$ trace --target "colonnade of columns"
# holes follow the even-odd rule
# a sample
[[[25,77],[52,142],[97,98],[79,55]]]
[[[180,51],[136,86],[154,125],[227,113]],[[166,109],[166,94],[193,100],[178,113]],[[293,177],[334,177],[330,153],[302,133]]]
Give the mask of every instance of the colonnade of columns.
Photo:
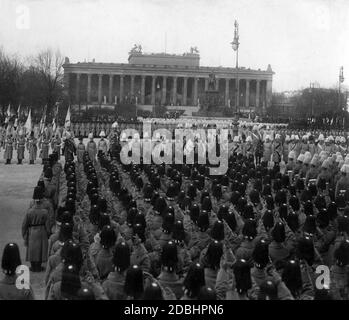
[[[109,104],[115,104],[123,101],[126,96],[138,96],[138,103],[143,105],[149,103],[153,105],[157,103],[156,98],[159,92],[161,96],[159,102],[163,105],[167,104],[177,105],[179,95],[181,105],[186,106],[188,102],[193,106],[197,106],[200,102],[199,95],[208,89],[209,78],[200,76],[195,77],[189,76],[185,77],[181,76],[155,75],[123,75],[111,74],[107,75],[101,74],[97,74],[98,79],[97,92],[98,103],[101,104],[107,100]],[[239,87],[235,78],[222,78],[216,77],[216,91],[222,91],[222,97],[224,94],[224,102],[225,106],[230,107],[236,106],[236,95],[239,95],[239,107],[264,107],[271,103],[272,85],[272,80],[246,79],[239,79]],[[80,103],[81,99],[81,79],[83,74],[87,76],[86,103],[89,104],[92,102],[91,90],[93,73],[76,73],[71,75],[76,78],[75,87],[75,103]],[[103,76],[109,76],[108,94],[103,95]],[[146,94],[146,84],[150,77],[151,83],[149,94]],[[136,92],[136,79],[140,78],[140,90]],[[114,80],[118,82],[118,90],[114,88]],[[253,81],[253,99],[251,99],[251,85]],[[129,91],[125,93],[126,77]],[[181,89],[178,93],[178,85],[180,80]],[[150,94],[150,98],[147,102],[145,97]],[[221,85],[222,81],[225,82],[225,87]],[[188,92],[190,88],[190,97],[188,97]],[[263,97],[261,97],[261,92],[263,88]],[[118,96],[113,95],[117,92]],[[72,84],[70,79],[69,84]]]

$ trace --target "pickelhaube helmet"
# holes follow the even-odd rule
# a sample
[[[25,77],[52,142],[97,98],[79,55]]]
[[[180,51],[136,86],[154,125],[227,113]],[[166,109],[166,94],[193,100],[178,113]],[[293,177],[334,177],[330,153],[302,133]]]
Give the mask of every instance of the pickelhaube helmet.
[[[214,240],[221,241],[224,239],[224,226],[222,221],[221,220],[217,220],[212,227],[211,232],[211,236]]]
[[[303,260],[305,260],[308,264],[309,265],[313,265],[315,254],[314,246],[313,241],[310,237],[306,236],[301,238],[300,238],[297,243],[296,254],[298,259]]]
[[[221,258],[223,254],[223,243],[216,240],[213,240],[209,245],[207,249],[206,256],[207,265],[212,269],[215,270],[219,269]]]
[[[192,263],[190,266],[186,276],[183,282],[184,287],[186,293],[189,298],[193,299],[197,298],[198,295],[200,291],[200,288],[205,285],[205,275],[203,266],[199,263]]]
[[[257,190],[253,189],[253,191],[252,189],[249,195],[250,201],[255,205],[259,204],[260,202],[259,192]]]
[[[205,211],[210,212],[212,210],[212,206],[211,199],[209,197],[205,197],[203,200],[202,204],[202,208],[201,209]]]
[[[327,212],[329,216],[330,220],[334,220],[337,216],[337,207],[336,202],[333,201],[328,205]]]
[[[262,221],[265,229],[268,231],[272,229],[274,225],[274,216],[271,210],[267,210],[264,214],[262,218]]]
[[[196,224],[198,221],[199,216],[200,214],[200,210],[199,206],[195,203],[193,203],[190,208],[190,217],[192,221]]]
[[[169,272],[174,272],[178,262],[177,247],[175,243],[176,242],[170,241],[163,246],[161,254],[161,262],[162,266],[166,267]]]
[[[105,249],[108,249],[114,246],[116,241],[116,236],[115,232],[111,227],[110,225],[105,225],[102,229],[100,235],[100,242],[101,246]]]
[[[303,227],[303,232],[309,235],[314,235],[316,231],[316,220],[315,216],[311,215],[308,215],[305,220]]]
[[[198,219],[197,224],[201,232],[206,232],[209,227],[209,216],[207,212],[206,211],[202,211],[199,216]]]
[[[115,246],[113,257],[113,263],[117,271],[121,273],[128,269],[130,265],[130,249],[127,243],[123,241],[122,241]]]
[[[151,185],[150,184],[146,184],[143,189],[143,196],[145,201],[149,202],[151,199],[153,195],[153,189]]]
[[[163,197],[159,196],[156,201],[155,203],[154,210],[155,211],[159,214],[163,214],[165,211],[167,207],[167,205],[166,201]]]
[[[177,191],[175,186],[174,184],[170,184],[168,188],[166,193],[166,197],[170,200],[171,199],[173,200],[177,195]]]
[[[285,227],[283,223],[279,222],[275,224],[271,232],[272,237],[275,242],[280,243],[284,242],[286,238],[285,229]]]
[[[185,232],[183,224],[184,223],[180,220],[178,220],[174,222],[172,234],[173,240],[177,243],[182,243],[185,239]]]
[[[161,287],[156,282],[152,282],[146,286],[144,290],[143,299],[144,300],[164,300]]]
[[[304,211],[305,215],[313,215],[313,204],[309,199],[304,205]]]
[[[292,210],[296,212],[299,211],[300,207],[300,203],[298,198],[294,195],[289,198],[289,205],[291,206]]]
[[[336,261],[336,264],[341,267],[344,267],[349,265],[349,241],[347,240],[342,240],[342,241],[339,246],[338,246],[334,252],[334,257]]]
[[[266,267],[269,262],[269,256],[268,243],[263,239],[261,239],[261,240],[257,242],[254,249],[252,253],[252,257],[255,265],[258,269],[262,269]]]
[[[248,203],[248,204],[245,205],[242,215],[244,219],[254,219],[255,217],[254,209],[252,205]]]
[[[127,213],[127,218],[126,220],[129,227],[132,227],[134,225],[134,221],[135,217],[136,216],[138,212],[137,208],[133,207],[130,207]]]
[[[174,225],[175,221],[175,218],[173,213],[171,212],[166,212],[163,217],[163,221],[162,226],[163,232],[167,233],[171,233],[173,230]]]
[[[319,211],[318,216],[317,214],[316,220],[320,228],[324,228],[328,227],[328,226],[330,222],[330,217],[328,213],[326,208],[321,208]]]
[[[257,236],[257,230],[255,221],[251,219],[247,219],[249,220],[246,220],[244,225],[242,229],[242,235],[246,238],[251,241]]]
[[[238,204],[239,198],[240,200],[240,195],[239,191],[233,191],[231,197],[231,203],[235,206],[239,205]]]
[[[190,184],[188,187],[187,194],[187,196],[189,196],[191,200],[195,199],[195,198],[197,194],[196,188],[194,184]]]

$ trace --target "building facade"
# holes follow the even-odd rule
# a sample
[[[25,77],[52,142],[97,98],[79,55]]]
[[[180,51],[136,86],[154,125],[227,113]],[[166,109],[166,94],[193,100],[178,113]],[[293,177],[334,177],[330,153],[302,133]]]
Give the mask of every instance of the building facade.
[[[130,102],[140,105],[155,105],[159,104],[169,106],[199,106],[208,87],[210,75],[214,74],[216,81],[216,89],[222,97],[226,107],[236,108],[237,94],[239,98],[239,110],[244,109],[258,113],[263,113],[271,106],[272,94],[272,78],[274,73],[269,64],[266,70],[255,70],[243,68],[211,67],[200,66],[200,56],[197,50],[192,48],[190,53],[179,55],[161,53],[157,54],[145,54],[137,45],[129,54],[128,63],[106,63],[86,62],[71,63],[67,57],[64,64],[64,79],[66,93],[72,105],[113,105]]]

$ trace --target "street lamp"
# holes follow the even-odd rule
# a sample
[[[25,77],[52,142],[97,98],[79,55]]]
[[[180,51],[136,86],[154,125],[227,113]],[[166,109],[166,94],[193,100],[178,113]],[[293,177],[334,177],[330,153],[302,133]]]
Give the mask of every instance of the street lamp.
[[[313,104],[313,94],[314,90],[313,90],[315,87],[315,83],[310,82],[312,83],[310,83],[309,91],[311,94],[311,115],[312,119],[314,115]]]
[[[339,111],[341,108],[341,83],[345,82],[344,81],[343,68],[343,66],[340,67],[339,78],[339,92],[338,105],[339,103],[338,107]]]
[[[236,53],[236,112],[238,112],[239,98],[239,83],[238,64],[238,58],[239,40],[239,26],[237,21],[235,19],[234,28],[234,39],[231,43],[233,49]]]

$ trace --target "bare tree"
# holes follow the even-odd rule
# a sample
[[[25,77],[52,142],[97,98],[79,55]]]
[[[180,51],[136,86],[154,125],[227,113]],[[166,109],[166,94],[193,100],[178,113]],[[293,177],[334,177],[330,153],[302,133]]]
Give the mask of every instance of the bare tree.
[[[52,112],[52,108],[56,102],[62,98],[63,92],[63,78],[64,74],[63,67],[64,59],[59,50],[54,51],[51,49],[46,49],[38,54],[33,60],[33,66],[39,74],[42,82],[42,86],[44,90],[46,101],[48,113]]]
[[[2,48],[0,48],[0,103],[3,109],[9,104],[13,105],[17,105],[20,101],[20,93],[21,77],[24,71],[24,67],[21,61],[18,56],[14,55],[11,56],[6,54]]]

